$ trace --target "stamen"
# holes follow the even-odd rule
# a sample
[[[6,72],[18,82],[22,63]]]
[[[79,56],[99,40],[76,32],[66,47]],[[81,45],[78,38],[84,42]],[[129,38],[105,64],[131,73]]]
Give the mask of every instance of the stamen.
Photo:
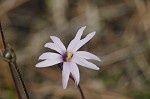
[[[68,54],[67,52],[67,56],[65,60],[66,61],[68,62],[71,58],[73,54],[69,52]]]

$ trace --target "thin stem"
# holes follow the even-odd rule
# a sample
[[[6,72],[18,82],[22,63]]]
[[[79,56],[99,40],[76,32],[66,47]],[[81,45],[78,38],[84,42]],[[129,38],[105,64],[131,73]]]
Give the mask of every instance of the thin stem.
[[[15,87],[17,94],[19,99],[23,99],[21,97],[21,95],[19,91],[19,87],[18,89],[16,78],[15,80],[15,75],[14,75],[12,67],[10,63],[8,63],[9,65],[9,67],[12,77]],[[0,28],[1,36],[3,44],[4,49],[6,50],[7,48],[4,34],[2,28],[1,21],[0,23]]]
[[[78,89],[81,95],[82,99],[85,99],[85,97],[82,89],[79,83],[78,85]],[[62,71],[62,65],[60,64],[58,64],[58,66]],[[75,82],[75,81],[72,75],[68,76]]]
[[[85,99],[85,97],[82,89],[80,85],[81,84],[78,84],[78,88],[80,92],[82,99]]]
[[[13,64],[16,70],[18,76],[20,80],[22,87],[23,88],[27,99],[30,99],[29,95],[24,82],[22,78],[22,76],[16,62],[11,63]]]
[[[4,35],[2,28],[1,21],[0,23],[0,29],[2,40],[4,48],[5,50],[6,48],[6,43]]]
[[[79,83],[78,85],[78,89],[80,92],[82,99],[85,99],[85,97],[82,89]],[[74,81],[75,81],[72,75],[69,77]]]
[[[13,69],[11,63],[7,63],[9,64],[9,68],[12,76],[15,87],[16,91],[18,95],[18,98],[21,99],[22,99],[21,95],[19,91],[19,89],[17,85],[17,82],[14,75]]]

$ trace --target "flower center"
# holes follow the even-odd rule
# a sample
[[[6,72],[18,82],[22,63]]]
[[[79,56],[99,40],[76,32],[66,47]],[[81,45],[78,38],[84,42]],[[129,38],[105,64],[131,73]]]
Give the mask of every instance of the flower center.
[[[65,60],[67,62],[70,60],[73,55],[73,54],[69,52],[70,53],[67,53]]]

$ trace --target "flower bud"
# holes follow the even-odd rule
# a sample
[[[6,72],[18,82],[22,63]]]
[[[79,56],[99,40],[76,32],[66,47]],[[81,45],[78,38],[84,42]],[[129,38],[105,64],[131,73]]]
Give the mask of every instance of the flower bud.
[[[16,56],[14,50],[9,46],[6,50],[2,51],[1,50],[1,55],[3,59],[9,62],[13,62],[16,61]]]

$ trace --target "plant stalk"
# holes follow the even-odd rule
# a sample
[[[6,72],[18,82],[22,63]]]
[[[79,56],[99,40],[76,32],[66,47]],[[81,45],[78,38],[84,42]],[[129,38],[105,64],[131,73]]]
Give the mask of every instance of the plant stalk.
[[[24,82],[22,78],[21,74],[17,65],[16,60],[12,61],[10,61],[8,62],[10,70],[13,80],[17,94],[19,99],[22,99],[19,89],[17,83],[13,70],[12,66],[14,66],[20,81],[23,89],[25,93],[26,99],[30,99],[29,95]],[[1,36],[3,44],[4,49],[7,50],[7,48],[4,34],[2,28],[1,21],[0,23],[0,28]]]
[[[82,89],[79,83],[78,85],[78,89],[81,95],[82,99],[85,99],[85,97]],[[58,64],[58,66],[61,70],[62,72],[62,65],[60,64]],[[72,75],[68,76],[75,82],[75,81]]]
[[[19,99],[23,99],[21,97],[20,91],[19,93],[19,89],[17,85],[17,80],[16,82],[15,76],[13,72],[13,69],[10,62],[8,63],[11,74],[15,87],[17,94]],[[4,34],[2,28],[1,21],[0,23],[0,28],[1,36],[3,44],[4,49],[6,50],[7,48]]]
[[[30,99],[29,95],[24,82],[22,78],[22,76],[16,62],[11,63],[13,64],[17,73],[18,77],[20,81],[25,94],[26,98],[29,99]]]

